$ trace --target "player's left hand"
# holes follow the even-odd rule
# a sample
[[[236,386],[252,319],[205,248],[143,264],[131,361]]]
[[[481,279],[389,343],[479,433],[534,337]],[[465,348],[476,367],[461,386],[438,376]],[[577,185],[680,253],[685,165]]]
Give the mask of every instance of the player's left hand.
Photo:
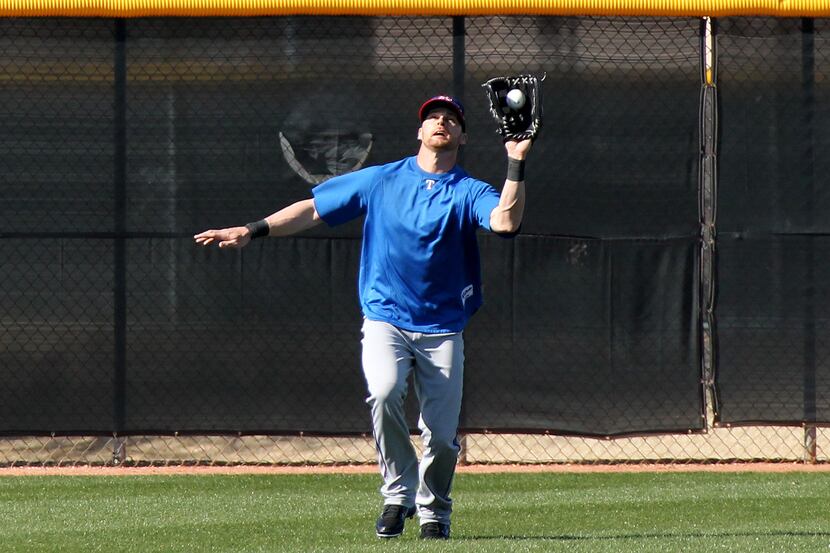
[[[529,138],[519,141],[509,140],[504,143],[508,156],[512,158],[521,160],[525,159],[532,146],[533,140]]]

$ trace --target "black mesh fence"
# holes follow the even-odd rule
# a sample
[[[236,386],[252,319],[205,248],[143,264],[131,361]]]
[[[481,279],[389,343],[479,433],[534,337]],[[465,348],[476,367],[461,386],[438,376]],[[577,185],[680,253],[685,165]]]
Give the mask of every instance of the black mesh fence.
[[[701,258],[701,122],[702,24],[698,19],[486,17],[450,18],[277,17],[228,19],[0,19],[1,98],[0,263],[0,432],[5,434],[282,433],[360,434],[370,430],[360,363],[360,316],[356,288],[361,221],[334,228],[322,226],[296,237],[259,241],[239,252],[196,248],[191,235],[203,229],[245,223],[309,195],[312,187],[333,175],[411,155],[416,149],[417,109],[425,98],[442,91],[461,96],[467,105],[470,139],[461,160],[468,172],[500,187],[506,162],[479,84],[494,75],[545,72],[545,126],[528,165],[528,205],[522,231],[514,241],[481,234],[485,304],[467,330],[464,429],[597,435],[702,430],[705,426],[701,287],[712,273]],[[827,394],[821,339],[825,316],[822,267],[823,101],[826,22],[762,20],[719,21],[719,121],[717,395],[721,420],[826,420]]]
[[[796,19],[726,19],[719,23],[720,163],[718,194],[718,297],[717,306],[718,400],[720,420],[731,423],[772,422],[827,422],[830,418],[830,352],[827,338],[830,327],[830,301],[827,284],[830,271],[828,232],[830,228],[830,181],[827,152],[830,147],[830,26],[826,20]]]

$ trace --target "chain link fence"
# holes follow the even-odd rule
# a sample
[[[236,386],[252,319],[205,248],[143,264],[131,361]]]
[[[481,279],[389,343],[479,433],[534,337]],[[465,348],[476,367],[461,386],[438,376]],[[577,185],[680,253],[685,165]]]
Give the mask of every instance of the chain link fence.
[[[704,434],[645,436],[607,439],[545,434],[466,434],[462,436],[461,464],[611,464],[656,463],[691,464],[709,463],[782,462],[824,463],[829,461],[827,447],[828,429],[820,428],[813,432],[801,427],[765,426],[728,428],[711,428]],[[0,440],[0,462],[4,466],[65,466],[88,465],[129,466],[226,465],[275,465],[308,466],[376,463],[374,443],[372,437],[281,436],[194,435],[190,436],[128,436],[124,437],[58,436],[7,438]],[[418,449],[421,442],[413,438],[413,445]]]
[[[823,151],[830,145],[827,20],[518,17],[320,17],[0,20],[0,77],[4,81],[0,149],[0,375],[0,464],[331,464],[375,462],[359,365],[359,311],[355,296],[361,227],[317,228],[296,238],[264,241],[238,254],[195,249],[190,236],[204,228],[242,224],[309,195],[311,187],[328,177],[414,153],[417,105],[440,91],[464,98],[471,140],[462,153],[462,165],[479,178],[498,184],[503,178],[503,155],[479,85],[492,75],[544,72],[546,125],[528,168],[529,201],[521,235],[512,242],[481,236],[486,302],[468,329],[462,461],[468,463],[624,463],[629,462],[826,461],[829,361],[822,338],[829,318],[823,249],[828,211]]]

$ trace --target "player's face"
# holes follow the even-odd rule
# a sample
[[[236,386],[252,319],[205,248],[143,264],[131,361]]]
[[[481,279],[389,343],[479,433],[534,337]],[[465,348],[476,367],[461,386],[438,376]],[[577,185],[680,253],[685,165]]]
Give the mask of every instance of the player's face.
[[[466,143],[466,134],[463,132],[461,124],[455,112],[447,108],[438,107],[429,111],[419,130],[418,137],[424,145],[432,149],[439,150],[451,150],[456,149],[462,144]]]

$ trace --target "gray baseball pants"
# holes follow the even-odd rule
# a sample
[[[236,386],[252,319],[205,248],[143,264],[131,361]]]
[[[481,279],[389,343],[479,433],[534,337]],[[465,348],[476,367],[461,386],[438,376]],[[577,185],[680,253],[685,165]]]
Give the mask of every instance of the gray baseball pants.
[[[405,331],[387,323],[365,319],[363,324],[362,363],[369,394],[366,401],[370,405],[379,463],[383,479],[381,491],[385,504],[395,504],[409,507],[416,504],[421,524],[435,522],[449,524],[452,505],[450,494],[460,447],[457,438],[463,386],[463,337],[460,332],[440,335]],[[407,394],[407,379],[411,372],[421,411],[418,425],[422,433],[423,453],[420,465],[412,443],[404,413],[404,400]]]

